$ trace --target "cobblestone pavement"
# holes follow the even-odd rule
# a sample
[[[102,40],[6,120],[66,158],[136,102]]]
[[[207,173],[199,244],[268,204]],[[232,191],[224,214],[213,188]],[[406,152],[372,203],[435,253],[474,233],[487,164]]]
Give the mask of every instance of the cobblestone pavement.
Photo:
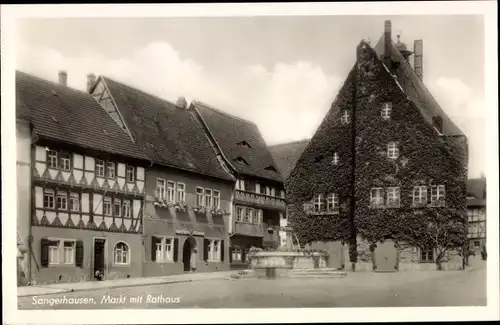
[[[486,305],[486,269],[468,271],[377,273],[363,273],[349,274],[346,278],[316,279],[294,279],[286,278],[273,280],[261,279],[248,279],[240,280],[216,279],[204,281],[137,287],[120,288],[57,294],[34,297],[22,297],[18,299],[19,309],[110,309],[133,308],[248,308],[313,307],[393,307],[416,306],[477,306]],[[50,306],[51,299],[60,299],[59,303],[53,300],[54,305]],[[75,297],[82,300],[76,305]],[[41,303],[34,305],[34,299]]]

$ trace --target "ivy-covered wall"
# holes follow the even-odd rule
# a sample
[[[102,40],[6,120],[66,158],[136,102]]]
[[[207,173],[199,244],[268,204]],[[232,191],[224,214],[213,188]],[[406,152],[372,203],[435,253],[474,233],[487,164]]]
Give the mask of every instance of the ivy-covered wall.
[[[291,225],[302,242],[343,239],[352,243],[356,235],[372,243],[390,239],[416,246],[431,245],[432,237],[428,228],[430,220],[445,225],[454,224],[452,231],[456,245],[460,244],[466,219],[467,141],[465,137],[441,137],[433,126],[426,121],[419,109],[407,96],[368,44],[361,42],[357,49],[357,64],[353,67],[330,110],[297,163],[286,183]],[[414,185],[427,185],[430,199],[430,185],[446,185],[446,207],[426,207],[417,209],[412,207],[412,193]],[[311,200],[314,194],[334,192],[339,194],[341,206],[339,215],[323,216],[309,215],[304,212],[303,203]],[[400,208],[370,209],[370,190],[374,187],[385,187],[400,186]],[[398,159],[388,159],[387,154],[387,144],[392,141],[398,142],[399,154]],[[383,102],[392,102],[391,119],[384,119],[380,116]],[[340,117],[344,109],[350,112],[351,122],[346,125],[341,124]],[[339,152],[340,165],[331,164],[333,152]],[[355,201],[355,208],[353,218],[350,203],[353,196]],[[352,159],[352,147],[355,143],[355,160]]]

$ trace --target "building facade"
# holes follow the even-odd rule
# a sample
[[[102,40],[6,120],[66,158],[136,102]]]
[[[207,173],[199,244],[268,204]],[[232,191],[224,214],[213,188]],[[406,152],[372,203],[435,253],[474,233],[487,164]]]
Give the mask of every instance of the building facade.
[[[149,157],[148,167],[146,171],[145,204],[143,219],[143,257],[142,270],[143,276],[157,276],[190,272],[203,272],[229,269],[229,218],[231,197],[235,182],[233,177],[220,164],[201,126],[188,109],[186,102],[182,100],[174,104],[132,87],[103,76],[96,79],[91,75],[89,79],[89,91],[114,120]]]
[[[147,158],[122,130],[106,114],[89,94],[66,87],[67,74],[59,73],[59,85],[21,72],[16,73],[17,117],[27,123],[18,125],[18,159],[23,164],[18,164],[18,191],[19,195],[18,234],[27,248],[25,263],[27,281],[33,284],[89,280],[97,277],[109,279],[142,276],[142,258],[141,250],[142,214],[144,199],[145,167]]]
[[[468,223],[468,232],[467,236],[469,240],[469,250],[474,253],[474,255],[479,256],[486,244],[486,231],[487,227],[486,216],[486,179],[483,177],[475,179],[468,179],[467,211]]]
[[[356,48],[356,61],[326,116],[302,154],[286,182],[291,224],[301,243],[330,251],[329,266],[342,268],[349,264],[353,268],[380,271],[438,268],[462,268],[460,252],[466,236],[467,139],[461,131],[442,110],[422,82],[422,41],[415,41],[415,68],[411,67],[409,61],[410,52],[402,42],[392,42],[391,23],[387,20],[384,34],[374,49],[364,40]]]
[[[236,180],[231,201],[230,230],[230,261],[233,268],[248,267],[248,252],[251,247],[270,248],[276,248],[281,245],[280,234],[280,227],[286,217],[285,193],[281,176],[256,125],[246,120],[228,114],[200,102],[193,102],[190,107],[191,111],[203,127],[205,132],[221,163],[233,176]]]

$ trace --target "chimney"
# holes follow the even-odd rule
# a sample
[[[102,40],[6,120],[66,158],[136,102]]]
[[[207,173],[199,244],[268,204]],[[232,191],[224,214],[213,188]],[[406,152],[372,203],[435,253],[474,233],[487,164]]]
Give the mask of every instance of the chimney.
[[[92,73],[87,75],[87,92],[90,93],[91,89],[94,85],[96,81],[96,77],[95,74]]]
[[[186,98],[181,96],[181,97],[178,98],[176,102],[176,105],[181,108],[187,109],[188,108],[188,104]]]
[[[386,20],[384,26],[384,62],[390,72],[391,70],[391,55],[392,41],[391,28],[392,30],[391,22],[390,20]]]
[[[63,86],[67,86],[67,75],[66,71],[59,71],[59,84]]]
[[[415,72],[419,78],[423,81],[423,41],[421,40],[415,40],[414,43],[414,68]]]

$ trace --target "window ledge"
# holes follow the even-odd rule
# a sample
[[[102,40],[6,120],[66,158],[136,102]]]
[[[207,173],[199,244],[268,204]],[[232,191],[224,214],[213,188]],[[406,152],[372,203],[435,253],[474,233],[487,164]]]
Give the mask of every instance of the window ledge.
[[[125,264],[113,263],[112,266],[115,267],[130,267],[130,264]]]
[[[340,210],[335,210],[333,211],[328,211],[310,212],[309,215],[338,215],[340,214]]]

